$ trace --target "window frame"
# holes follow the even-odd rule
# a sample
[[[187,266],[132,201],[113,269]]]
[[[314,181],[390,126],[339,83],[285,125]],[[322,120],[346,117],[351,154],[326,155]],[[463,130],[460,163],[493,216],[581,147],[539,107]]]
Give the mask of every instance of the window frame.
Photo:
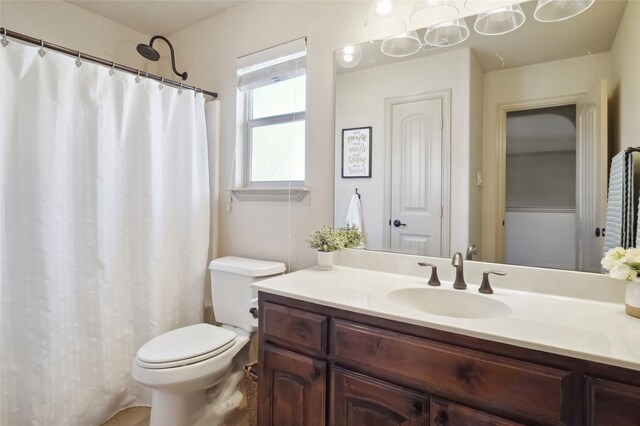
[[[246,134],[245,141],[245,168],[244,179],[246,188],[281,188],[294,187],[299,188],[304,187],[306,176],[306,144],[307,140],[306,123],[306,101],[304,111],[298,111],[272,116],[263,117],[255,119],[253,117],[253,91],[256,89],[246,90],[245,101],[246,108],[245,113],[246,120],[245,127]],[[252,130],[257,127],[262,127],[279,124],[299,122],[297,121],[305,121],[305,133],[304,137],[305,151],[305,178],[301,180],[261,181],[252,180],[253,140],[253,134]]]

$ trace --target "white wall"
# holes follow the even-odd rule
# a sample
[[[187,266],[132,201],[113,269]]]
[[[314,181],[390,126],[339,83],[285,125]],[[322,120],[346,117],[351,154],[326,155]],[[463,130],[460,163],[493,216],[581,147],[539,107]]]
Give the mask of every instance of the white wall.
[[[496,238],[498,225],[502,220],[496,216],[497,194],[504,189],[500,187],[497,178],[496,159],[499,154],[497,150],[498,120],[497,114],[500,105],[518,103],[580,94],[589,90],[593,84],[603,78],[611,80],[610,61],[610,53],[602,53],[590,56],[586,56],[486,73],[484,79],[483,161],[484,178],[483,193],[482,260],[492,262],[496,260],[497,250]]]
[[[150,36],[134,30],[84,10],[64,1],[9,1],[1,0],[0,5],[0,26],[10,30],[75,50],[145,71],[156,74],[157,64],[141,57],[136,50],[136,44],[143,42],[149,42]]]
[[[296,2],[285,1],[262,1],[243,3],[171,35],[181,67],[188,71],[193,84],[218,92],[222,101],[221,120],[221,164],[220,173],[221,203],[220,226],[220,255],[238,255],[286,262],[292,271],[316,264],[316,253],[307,247],[305,240],[307,235],[322,225],[331,225],[333,216],[334,150],[334,51],[346,45],[365,41],[362,35],[363,20],[369,4],[365,2],[315,1]],[[302,202],[289,204],[285,202],[230,201],[229,193],[223,191],[233,185],[236,136],[236,58],[262,49],[305,36],[308,42],[307,73],[307,121],[306,184],[311,192]]]
[[[468,177],[469,181],[469,194],[468,245],[474,244],[478,249],[478,258],[482,257],[482,203],[483,187],[478,185],[478,172],[483,176],[482,152],[483,148],[482,139],[483,117],[483,101],[484,95],[483,91],[484,73],[476,57],[472,53],[471,57],[470,80],[470,96],[469,113],[470,121],[469,148],[470,146],[469,156],[470,160]],[[456,247],[460,251],[464,250],[464,247]]]
[[[610,156],[627,147],[640,146],[640,104],[640,63],[640,53],[638,49],[638,40],[640,40],[640,1],[629,1],[626,8],[623,18],[611,50],[613,90],[613,100],[610,106],[612,110],[618,112],[616,120],[611,123],[613,128],[613,143],[610,149]]]
[[[335,224],[342,224],[346,216],[349,202],[356,186],[362,196],[364,227],[368,237],[367,249],[383,250],[384,232],[389,232],[388,213],[384,211],[385,191],[385,156],[387,142],[385,136],[385,99],[396,97],[424,94],[451,88],[451,155],[456,161],[451,161],[452,196],[451,247],[456,251],[465,250],[468,237],[468,216],[463,213],[469,210],[467,186],[469,146],[469,64],[471,55],[469,49],[460,49],[441,54],[399,62],[379,67],[341,74],[336,77],[336,116],[335,151],[341,153],[341,129],[357,127],[372,126],[372,177],[364,179],[342,179],[340,168],[341,163],[340,154],[335,157]]]

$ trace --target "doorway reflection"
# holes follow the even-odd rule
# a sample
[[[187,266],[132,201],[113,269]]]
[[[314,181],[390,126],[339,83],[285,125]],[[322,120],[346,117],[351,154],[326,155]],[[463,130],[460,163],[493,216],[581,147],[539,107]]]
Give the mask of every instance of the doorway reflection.
[[[576,204],[576,104],[508,112],[506,124],[506,154],[505,243],[505,263],[539,267],[575,270],[577,265],[576,250],[577,239]]]

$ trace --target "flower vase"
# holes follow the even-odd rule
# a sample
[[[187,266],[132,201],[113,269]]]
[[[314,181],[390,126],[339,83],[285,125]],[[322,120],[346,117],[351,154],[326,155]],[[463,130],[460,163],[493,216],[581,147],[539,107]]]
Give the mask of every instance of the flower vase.
[[[331,270],[333,267],[333,258],[334,252],[326,252],[318,251],[318,269],[323,270]]]
[[[627,283],[626,287],[625,300],[625,312],[629,315],[640,319],[640,278],[634,278],[633,281]]]

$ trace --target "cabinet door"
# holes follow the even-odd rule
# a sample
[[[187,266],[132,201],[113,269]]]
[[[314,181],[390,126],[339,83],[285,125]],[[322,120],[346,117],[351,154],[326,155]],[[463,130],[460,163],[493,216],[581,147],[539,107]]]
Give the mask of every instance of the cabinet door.
[[[586,411],[587,425],[618,426],[640,426],[640,388],[610,381],[588,377],[585,382],[586,384]]]
[[[430,408],[431,414],[430,426],[514,426],[519,424],[460,405],[436,399],[432,399]]]
[[[263,350],[261,373],[259,380],[260,409],[259,424],[263,426],[320,426],[325,424],[326,367],[325,363],[311,358],[281,349],[266,346]]]
[[[333,372],[332,405],[332,424],[350,426],[385,426],[400,425],[407,426],[426,425],[428,421],[428,401],[425,395],[359,374],[336,368]]]

